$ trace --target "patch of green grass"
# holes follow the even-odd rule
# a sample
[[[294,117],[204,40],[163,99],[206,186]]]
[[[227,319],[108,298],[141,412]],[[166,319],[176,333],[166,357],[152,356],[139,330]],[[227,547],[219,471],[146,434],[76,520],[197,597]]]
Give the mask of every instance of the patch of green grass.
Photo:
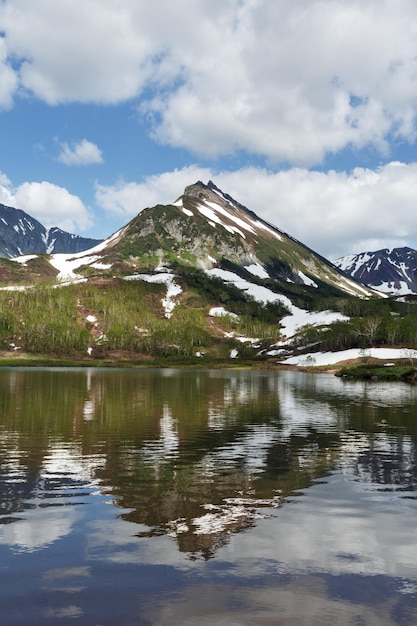
[[[343,368],[336,373],[336,376],[352,378],[363,380],[401,381],[412,382],[417,381],[417,368],[410,365],[391,365],[369,364],[362,364],[354,366],[348,366]]]

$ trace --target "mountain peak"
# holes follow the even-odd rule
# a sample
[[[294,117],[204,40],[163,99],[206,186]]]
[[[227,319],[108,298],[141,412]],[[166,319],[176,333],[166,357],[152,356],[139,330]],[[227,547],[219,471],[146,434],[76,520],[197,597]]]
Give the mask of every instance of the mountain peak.
[[[199,181],[185,188],[184,192],[184,196],[194,197],[204,201],[210,201],[224,206],[228,211],[233,210],[241,211],[245,212],[250,219],[260,223],[268,224],[252,211],[240,203],[231,196],[223,191],[210,179],[207,184]],[[274,230],[281,232],[272,225],[267,224]]]
[[[225,195],[220,188],[218,188],[210,179],[207,184],[203,183],[202,181],[198,181],[195,183],[186,187],[183,195],[186,196],[196,197],[202,199],[209,198],[212,193],[216,193],[218,196],[225,197]]]
[[[408,247],[386,249],[349,255],[336,260],[335,265],[343,272],[367,286],[392,295],[404,295],[417,293],[417,251]]]
[[[204,192],[209,189],[208,186],[201,181],[197,181],[196,183],[186,186],[184,190],[184,196],[200,197],[204,197]]]
[[[305,297],[309,300],[320,291],[336,296],[346,293],[363,297],[375,295],[358,283],[349,279],[341,273],[328,261],[303,244],[267,222],[225,193],[210,180],[207,184],[200,181],[185,187],[184,193],[170,204],[146,208],[128,224],[105,242],[101,248],[104,265],[116,266],[121,273],[131,273],[135,271],[154,271],[166,268],[199,269],[209,271],[231,272],[244,279],[265,280],[270,287],[297,299]]]

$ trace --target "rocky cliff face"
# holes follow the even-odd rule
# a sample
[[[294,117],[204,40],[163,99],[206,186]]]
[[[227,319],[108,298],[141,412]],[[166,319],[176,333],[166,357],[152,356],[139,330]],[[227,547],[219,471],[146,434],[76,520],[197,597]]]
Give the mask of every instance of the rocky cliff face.
[[[64,252],[69,253],[81,252],[98,244],[101,240],[86,238],[65,232],[58,228],[47,229],[38,221],[23,211],[0,204],[0,257],[11,258],[27,254]]]

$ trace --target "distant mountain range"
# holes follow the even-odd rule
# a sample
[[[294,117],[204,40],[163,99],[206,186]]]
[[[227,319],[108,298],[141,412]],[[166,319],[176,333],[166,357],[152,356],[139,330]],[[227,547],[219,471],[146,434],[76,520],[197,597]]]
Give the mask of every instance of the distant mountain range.
[[[369,287],[393,295],[403,295],[417,293],[417,251],[407,247],[391,249],[384,249],[373,252],[365,252],[358,254],[345,256],[334,261],[335,265],[347,275]]]
[[[56,227],[47,229],[40,222],[21,210],[0,204],[0,258],[12,258],[26,254],[45,253],[49,254],[58,253],[74,253],[81,252],[98,244],[102,240],[81,237],[64,231]]]

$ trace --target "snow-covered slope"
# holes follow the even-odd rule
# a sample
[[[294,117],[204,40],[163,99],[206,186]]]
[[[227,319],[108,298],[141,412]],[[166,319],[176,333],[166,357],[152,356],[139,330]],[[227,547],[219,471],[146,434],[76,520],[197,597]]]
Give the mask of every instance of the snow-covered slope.
[[[333,263],[341,270],[351,277],[367,286],[392,295],[404,295],[417,292],[417,251],[408,247],[392,249],[384,249],[373,252],[365,252],[355,255],[344,256]]]

